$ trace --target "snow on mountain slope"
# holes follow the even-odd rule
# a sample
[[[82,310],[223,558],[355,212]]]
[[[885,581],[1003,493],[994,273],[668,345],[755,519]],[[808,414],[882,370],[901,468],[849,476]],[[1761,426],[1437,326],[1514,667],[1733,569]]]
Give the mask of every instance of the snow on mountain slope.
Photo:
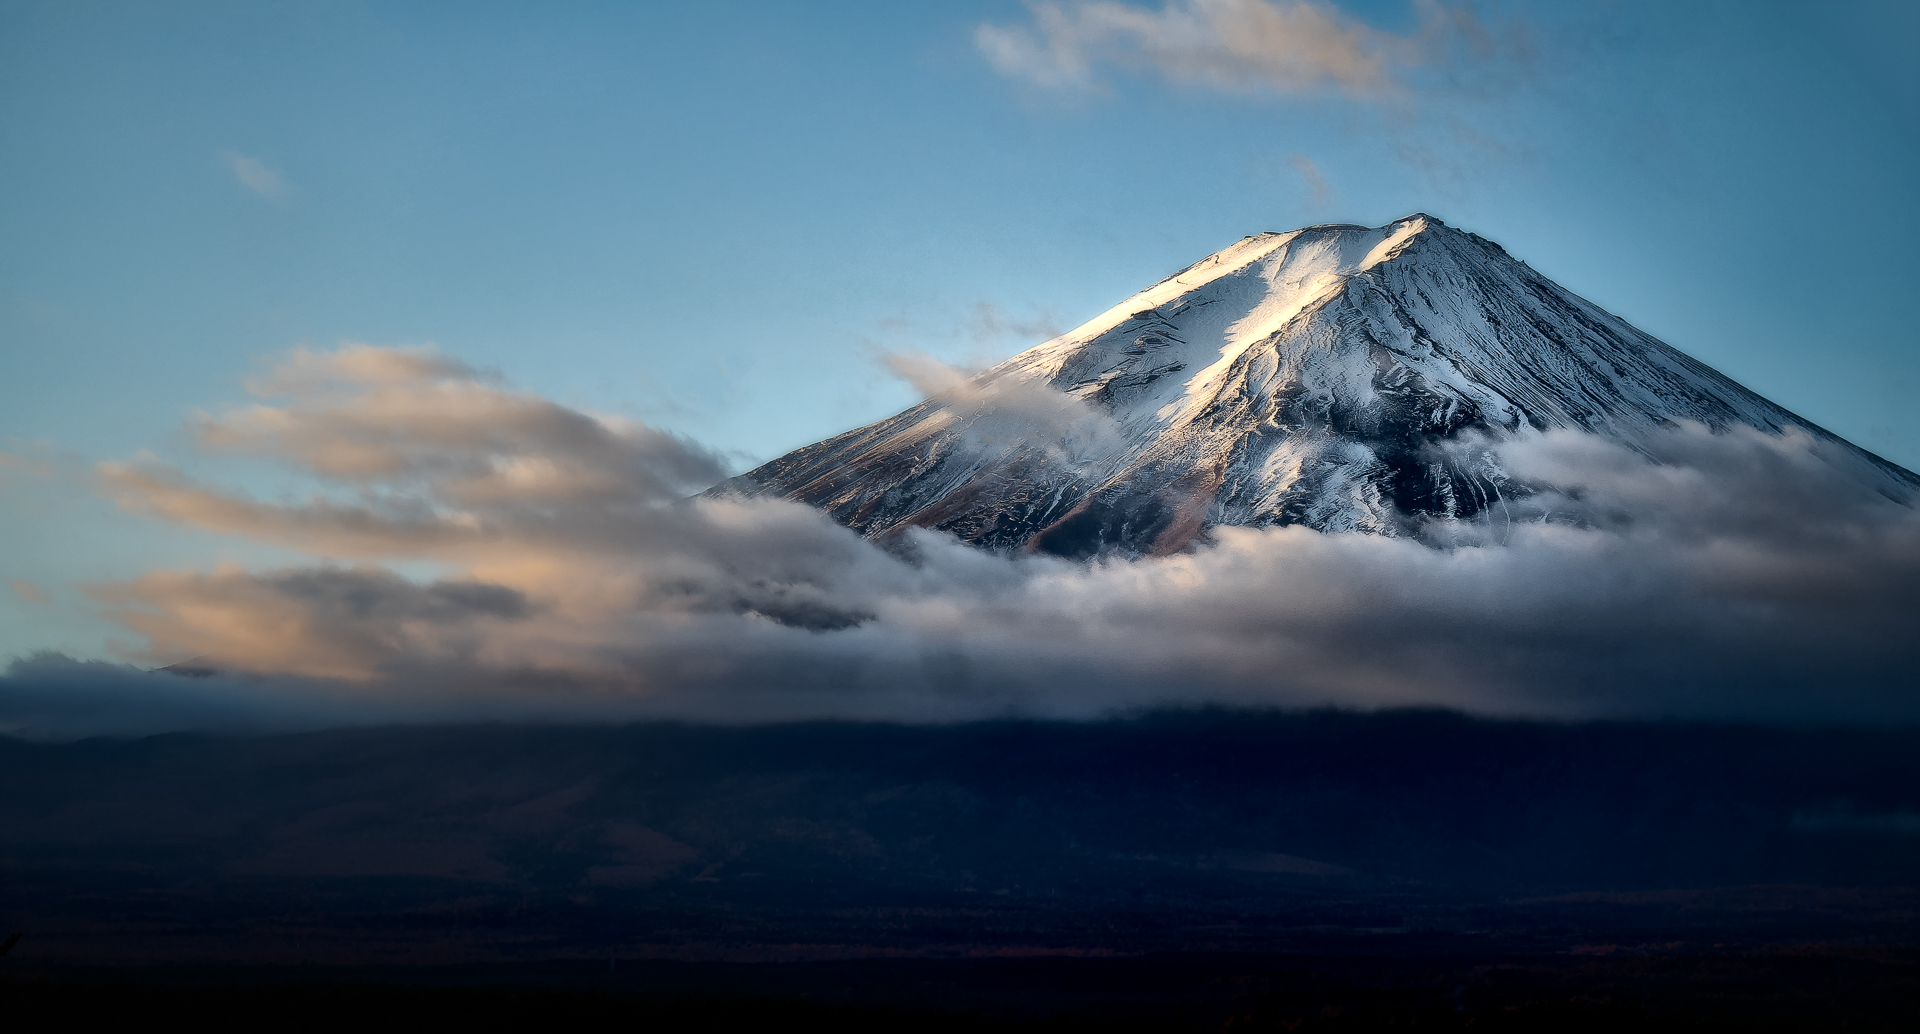
[[[1739,423],[1775,433],[1796,425],[1825,440],[1838,439],[1551,282],[1488,241],[1417,213],[1377,229],[1334,224],[1246,238],[1136,295],[1074,331],[1040,345],[891,418],[795,451],[715,488],[716,492],[778,495],[817,506],[856,530],[876,539],[908,526],[934,527],[980,545],[1082,557],[1108,551],[1161,555],[1184,548],[1209,526],[1290,524],[1398,535],[1434,519],[1473,517],[1513,489],[1481,443],[1557,428],[1581,429],[1633,443],[1682,419],[1721,429]],[[1920,484],[1915,475],[1861,451],[1882,491],[1906,497]]]

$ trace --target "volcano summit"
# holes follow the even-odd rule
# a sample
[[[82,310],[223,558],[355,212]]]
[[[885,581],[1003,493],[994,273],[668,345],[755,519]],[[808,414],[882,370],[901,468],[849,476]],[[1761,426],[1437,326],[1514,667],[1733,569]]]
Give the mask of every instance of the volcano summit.
[[[1548,280],[1489,241],[1417,213],[1379,228],[1329,224],[1250,237],[1195,263],[1076,329],[947,388],[896,416],[792,452],[719,486],[715,491],[784,497],[817,506],[856,531],[880,539],[912,525],[940,530],[981,546],[1079,556],[1110,552],[1157,555],[1181,550],[1212,526],[1301,524],[1320,530],[1406,535],[1426,521],[1473,517],[1498,507],[1516,490],[1485,445],[1549,429],[1578,429],[1635,445],[1682,420],[1777,433],[1795,425],[1858,456],[1883,493],[1910,499],[1920,477],[1840,440]]]

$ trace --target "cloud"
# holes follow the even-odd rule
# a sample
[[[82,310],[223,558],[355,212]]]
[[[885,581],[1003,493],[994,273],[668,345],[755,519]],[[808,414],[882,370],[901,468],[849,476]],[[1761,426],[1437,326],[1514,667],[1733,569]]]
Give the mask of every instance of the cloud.
[[[253,404],[198,418],[193,429],[198,442],[211,451],[271,457],[328,483],[359,489],[348,499],[318,496],[300,504],[266,503],[193,485],[177,471],[159,464],[104,463],[97,469],[103,487],[126,508],[186,524],[343,557],[375,557],[405,554],[465,555],[513,540],[571,541],[621,535],[635,513],[723,478],[727,466],[717,454],[637,421],[581,412],[498,386],[489,377],[427,349],[381,349],[352,344],[332,353],[291,352],[268,376],[249,383],[255,394],[286,399],[285,405]]]
[[[930,398],[953,392],[967,391],[981,371],[952,365],[921,352],[906,350],[882,350],[879,355],[882,365],[897,377]]]
[[[1305,179],[1312,193],[1312,199],[1315,204],[1324,204],[1332,198],[1331,190],[1316,164],[1305,155],[1297,154],[1290,158],[1290,163]]]
[[[0,486],[53,476],[58,469],[57,464],[49,460],[32,456],[0,451]],[[41,447],[34,450],[43,454],[49,450]]]
[[[11,589],[20,599],[38,606],[45,606],[51,603],[49,596],[35,584],[23,579],[13,579],[10,584]]]
[[[92,591],[143,642],[148,665],[194,657],[229,674],[206,681],[40,657],[0,676],[0,725],[35,733],[470,718],[769,720],[826,717],[937,721],[1010,715],[1090,717],[1157,705],[1440,707],[1497,715],[1919,722],[1920,514],[1850,451],[1804,434],[1674,427],[1636,451],[1594,436],[1561,431],[1460,447],[1490,453],[1516,489],[1508,505],[1475,521],[1434,521],[1415,539],[1282,528],[1219,528],[1194,552],[1157,559],[1089,562],[993,555],[923,531],[881,549],[803,506],[770,499],[683,497],[724,472],[708,452],[650,427],[586,414],[507,388],[433,352],[352,349],[290,356],[262,385],[287,394],[201,421],[206,448],[265,456],[317,480],[311,498],[267,502],[147,464],[103,464],[102,488],[137,513],[302,550],[314,561],[276,570],[155,571]],[[1070,438],[1084,404],[1008,378],[979,378],[910,356],[894,365],[933,393],[926,416],[996,408]],[[100,718],[136,698],[128,717]]]
[[[977,345],[997,344],[1010,337],[1026,343],[1037,343],[1057,337],[1065,331],[1055,323],[1050,314],[1042,314],[1031,320],[1019,320],[1009,316],[991,302],[983,300],[977,303],[969,328],[970,335]]]
[[[532,610],[522,592],[502,585],[442,580],[421,586],[383,569],[364,566],[348,569],[324,567],[255,575],[229,566],[209,575],[162,571],[150,573],[126,585],[103,589],[97,595],[161,652],[209,658],[240,669],[288,672],[328,678],[362,679],[382,662],[402,654],[440,664],[471,662],[496,625],[526,619]]]
[[[1122,429],[1109,413],[1079,398],[1053,389],[1044,381],[1019,370],[980,371],[951,366],[921,352],[881,352],[882,363],[921,392],[937,407],[929,417],[967,427],[957,446],[985,456],[1016,449],[1031,449],[1054,465],[1069,468],[1085,468],[1089,458],[1120,454]]]
[[[264,198],[276,201],[281,200],[287,195],[289,188],[280,173],[263,163],[260,159],[228,150],[222,155],[236,178],[243,186]]]
[[[1113,0],[1040,0],[1028,4],[1030,19],[1021,23],[978,25],[973,36],[977,51],[995,71],[1060,97],[1105,93],[1117,78],[1129,77],[1244,98],[1301,102],[1340,101],[1345,135],[1364,134],[1391,144],[1386,153],[1417,171],[1443,196],[1458,197],[1484,165],[1521,160],[1533,149],[1501,101],[1520,95],[1541,96],[1544,87],[1567,76],[1601,27],[1604,17],[1583,18],[1544,37],[1533,23],[1512,13],[1484,19],[1469,2],[1409,0],[1412,26],[1402,31],[1379,30],[1325,0],[1164,0],[1157,6]],[[1313,162],[1296,155],[1290,161],[1307,180],[1317,206],[1332,199]],[[1542,60],[1543,47],[1556,57]]]
[[[976,47],[997,72],[1047,88],[1083,91],[1097,86],[1103,64],[1156,73],[1172,82],[1233,92],[1296,95],[1329,92],[1356,98],[1377,99],[1404,93],[1417,69],[1483,65],[1524,51],[1525,37],[1516,26],[1498,30],[1479,21],[1467,7],[1449,7],[1434,0],[1416,3],[1422,26],[1406,36],[1373,29],[1330,4],[1308,0],[1169,0],[1157,9],[1109,0],[1064,4],[1047,1],[1030,4],[1032,24],[1012,26],[983,24],[975,30]]]
[[[437,380],[461,380],[490,381],[496,378],[445,355],[430,346],[381,347],[349,342],[332,351],[319,352],[299,347],[284,354],[267,376],[249,379],[246,387],[256,395],[271,396],[289,395],[341,386],[391,384]]]

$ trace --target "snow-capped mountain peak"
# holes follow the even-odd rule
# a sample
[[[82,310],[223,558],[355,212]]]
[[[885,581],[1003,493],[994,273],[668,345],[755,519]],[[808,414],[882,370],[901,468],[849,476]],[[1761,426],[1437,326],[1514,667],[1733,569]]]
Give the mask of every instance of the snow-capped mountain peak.
[[[945,530],[981,545],[1079,556],[1108,551],[1160,554],[1183,549],[1211,525],[1302,524],[1320,529],[1405,534],[1424,520],[1472,516],[1499,496],[1501,475],[1458,444],[1556,428],[1581,429],[1632,442],[1683,419],[1721,428],[1742,423],[1774,434],[1795,425],[1827,440],[1834,437],[1560,287],[1484,239],[1416,213],[1378,228],[1328,224],[1244,238],[1159,282],[1084,324],[890,418],[791,453],[730,481],[716,491],[778,494],[815,505],[862,533],[879,538],[911,525]],[[1888,480],[1908,492],[1920,478],[1863,453]]]

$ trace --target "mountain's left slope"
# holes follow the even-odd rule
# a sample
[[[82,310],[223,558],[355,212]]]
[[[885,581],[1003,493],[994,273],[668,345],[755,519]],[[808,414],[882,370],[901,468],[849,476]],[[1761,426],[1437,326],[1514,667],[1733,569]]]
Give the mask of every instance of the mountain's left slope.
[[[979,545],[1080,556],[1109,551],[1157,555],[1183,549],[1209,526],[1302,524],[1318,529],[1404,534],[1428,519],[1469,517],[1496,503],[1507,487],[1483,449],[1449,447],[1557,428],[1579,429],[1631,443],[1682,420],[1779,432],[1793,425],[1836,443],[1839,439],[1553,283],[1490,242],[1418,213],[1379,228],[1333,225],[1248,237],[1145,290],[1068,334],[1034,348],[895,416],[790,453],[716,488],[716,492],[777,495],[818,506],[845,525],[876,539],[913,525],[942,530]],[[1851,445],[1888,494],[1911,499],[1920,477]]]

